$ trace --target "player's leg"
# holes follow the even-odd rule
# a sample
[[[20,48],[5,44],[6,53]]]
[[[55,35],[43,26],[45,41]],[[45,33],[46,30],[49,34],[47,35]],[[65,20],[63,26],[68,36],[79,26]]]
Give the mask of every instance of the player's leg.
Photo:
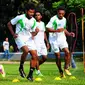
[[[64,56],[65,60],[65,64],[64,69],[67,75],[71,75],[71,74],[68,68],[70,63],[71,57],[70,58],[70,53],[68,49],[69,48],[63,48],[63,50],[65,53],[65,58]]]
[[[47,55],[42,55],[42,57],[43,58],[39,59],[39,65],[35,68],[37,69],[36,74],[39,76],[43,76],[43,75],[40,71],[40,67],[39,66],[44,63],[47,59]]]
[[[1,73],[2,77],[5,77],[6,73],[5,73],[3,65],[0,65],[0,75]]]
[[[61,42],[54,42],[49,44],[51,44],[52,51],[54,51],[56,58],[56,64],[58,68],[60,75],[60,77],[64,77],[64,74],[61,66],[61,62],[59,49],[59,44],[57,44]]]
[[[35,69],[37,65],[38,63],[39,65],[38,60],[37,51],[35,50],[31,50],[29,51],[32,57],[30,63],[30,69],[29,73],[27,77],[28,80],[33,81],[33,72]]]
[[[42,55],[42,57],[39,61],[39,65],[43,64],[47,59],[47,55]]]
[[[19,71],[22,78],[23,76],[23,79],[26,75],[24,71],[24,68],[23,67],[26,57],[27,56],[29,51],[27,46],[24,46],[20,49],[22,49],[23,53],[22,53],[20,62]]]
[[[45,43],[43,43],[42,47],[41,45],[41,49],[40,53],[42,56],[42,57],[39,61],[39,65],[43,64],[47,59],[47,49]]]
[[[39,65],[37,68],[37,69],[36,73],[40,76],[43,76],[41,72],[40,71],[40,70],[39,66],[41,65],[47,60],[47,49],[45,43],[44,43],[39,47],[41,48],[37,50],[38,52],[39,57],[41,54],[42,58],[39,59]]]
[[[56,59],[56,64],[59,70],[60,76],[60,77],[64,77],[64,75],[61,65],[60,52],[56,52],[58,53],[55,53]]]

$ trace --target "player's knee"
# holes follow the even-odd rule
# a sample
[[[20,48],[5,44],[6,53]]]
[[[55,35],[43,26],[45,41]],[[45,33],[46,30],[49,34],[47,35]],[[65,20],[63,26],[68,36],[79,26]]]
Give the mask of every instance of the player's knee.
[[[34,60],[38,60],[39,59],[37,55],[32,55],[32,59]]]
[[[43,59],[45,62],[47,60],[47,56],[44,56]]]
[[[61,60],[60,57],[56,57],[56,62],[57,62]]]
[[[27,53],[30,51],[26,50],[24,52],[25,54],[29,54]]]
[[[70,52],[69,51],[65,51],[65,55],[68,56],[70,55]]]

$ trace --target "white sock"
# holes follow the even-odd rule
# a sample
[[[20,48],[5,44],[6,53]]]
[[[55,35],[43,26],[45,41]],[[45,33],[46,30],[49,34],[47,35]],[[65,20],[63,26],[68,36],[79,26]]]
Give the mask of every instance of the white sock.
[[[40,73],[40,70],[38,70],[38,73]]]

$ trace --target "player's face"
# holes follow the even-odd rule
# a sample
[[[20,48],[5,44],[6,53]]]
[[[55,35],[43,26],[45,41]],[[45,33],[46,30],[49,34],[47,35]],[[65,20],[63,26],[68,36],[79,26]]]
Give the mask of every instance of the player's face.
[[[63,10],[58,10],[57,14],[59,19],[62,19],[64,17],[65,13],[65,11]]]
[[[33,9],[28,9],[30,10],[26,11],[27,16],[30,18],[32,18],[35,12],[35,10]]]
[[[38,12],[36,12],[35,17],[37,21],[41,20],[42,17],[40,13]]]

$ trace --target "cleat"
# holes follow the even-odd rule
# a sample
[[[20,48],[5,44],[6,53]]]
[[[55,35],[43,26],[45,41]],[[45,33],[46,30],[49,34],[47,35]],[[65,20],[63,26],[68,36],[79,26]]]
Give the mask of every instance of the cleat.
[[[38,76],[43,76],[42,73],[38,73]]]
[[[23,69],[22,67],[22,69],[20,68],[19,67],[20,76],[24,78],[26,77],[26,75]]]
[[[39,76],[43,76],[41,72],[39,71],[40,72],[36,71],[36,74]]]
[[[28,80],[32,82],[33,82],[33,78],[31,77],[27,77]]]
[[[5,73],[3,65],[0,65],[0,75],[1,73],[2,77],[5,77],[6,73]]]
[[[62,72],[60,72],[60,78],[66,78],[65,74]]]
[[[69,80],[70,79],[76,79],[76,77],[74,76],[70,76]]]
[[[68,69],[64,69],[64,71],[65,71],[67,75],[71,76],[72,75]]]

